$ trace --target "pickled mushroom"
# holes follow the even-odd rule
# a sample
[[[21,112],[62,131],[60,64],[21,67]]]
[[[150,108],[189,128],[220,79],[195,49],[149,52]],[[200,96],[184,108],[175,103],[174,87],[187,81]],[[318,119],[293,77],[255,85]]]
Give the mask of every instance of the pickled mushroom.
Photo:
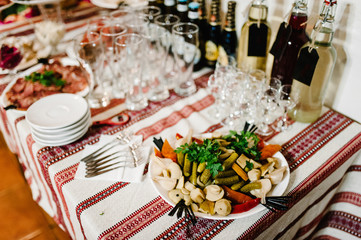
[[[226,216],[230,214],[232,210],[231,202],[228,200],[223,198],[217,201],[216,201],[214,209],[215,213],[216,213],[222,216]]]
[[[262,199],[262,203],[265,198],[267,193],[271,190],[272,186],[270,179],[262,179],[257,181],[258,182],[260,182],[262,186],[260,189],[255,189],[250,191],[251,194],[258,198],[260,198]]]
[[[284,166],[280,168],[275,170],[264,177],[270,179],[271,183],[275,185],[276,184],[280,183],[282,181],[284,173],[286,169],[286,166]]]
[[[259,180],[261,176],[261,171],[258,169],[255,168],[253,169],[247,173],[248,177],[251,182]]]
[[[222,187],[212,184],[214,185],[210,185],[206,187],[205,186],[204,192],[206,195],[206,199],[210,201],[216,201],[224,197],[224,191]]]

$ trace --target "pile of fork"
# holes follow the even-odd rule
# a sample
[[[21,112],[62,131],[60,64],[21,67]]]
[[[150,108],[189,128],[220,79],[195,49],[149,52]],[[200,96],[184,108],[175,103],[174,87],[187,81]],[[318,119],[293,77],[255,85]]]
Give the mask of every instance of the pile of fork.
[[[140,157],[139,150],[140,152],[140,144],[136,144],[134,140],[134,135],[132,136],[129,134],[121,132],[109,143],[104,145],[95,151],[81,159],[86,165],[86,172],[85,176],[86,178],[97,176],[116,169],[123,167],[137,167],[146,161],[146,159]]]

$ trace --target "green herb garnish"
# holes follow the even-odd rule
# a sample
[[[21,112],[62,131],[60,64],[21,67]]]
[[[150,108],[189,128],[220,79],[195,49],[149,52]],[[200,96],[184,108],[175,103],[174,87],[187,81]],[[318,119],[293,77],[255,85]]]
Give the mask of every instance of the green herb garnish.
[[[49,86],[53,85],[62,87],[63,86],[65,85],[66,81],[62,79],[60,74],[57,74],[52,71],[44,71],[44,73],[34,72],[27,76],[25,76],[25,80],[34,82],[38,82],[43,85],[48,87]]]
[[[232,142],[226,147],[232,149],[233,149],[239,154],[243,154],[250,158],[254,159],[255,160],[259,160],[260,158],[260,153],[257,148],[257,145],[259,141],[259,139],[257,135],[253,133],[246,131],[248,132],[241,131],[239,135],[236,131],[230,131],[230,134],[227,135],[223,137],[226,140]]]
[[[191,162],[195,161],[199,163],[207,162],[206,168],[209,169],[212,175],[215,176],[217,175],[219,171],[222,171],[222,165],[217,157],[221,154],[221,150],[219,150],[220,145],[217,141],[213,141],[210,139],[205,139],[202,144],[197,144],[196,142],[192,142],[189,146],[187,143],[179,147],[175,150],[176,154],[181,152],[184,154],[188,154],[188,158]]]

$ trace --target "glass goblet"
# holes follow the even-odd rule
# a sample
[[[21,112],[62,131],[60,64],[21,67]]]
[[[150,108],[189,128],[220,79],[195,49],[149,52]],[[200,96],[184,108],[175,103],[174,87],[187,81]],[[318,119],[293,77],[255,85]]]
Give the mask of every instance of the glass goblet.
[[[279,105],[282,110],[282,114],[281,118],[277,121],[276,122],[274,129],[277,131],[281,132],[290,129],[291,125],[290,121],[288,119],[288,111],[289,111],[296,106],[297,102],[296,98],[295,98],[290,94],[291,92],[292,85],[286,84],[287,85],[283,85],[280,89],[279,96]]]
[[[159,7],[153,6],[147,6],[145,7],[140,9],[139,14],[140,15],[146,17],[149,21],[150,23],[154,23],[154,18],[160,15],[161,15],[161,9]]]
[[[192,77],[193,68],[194,62],[195,57],[197,53],[199,42],[198,37],[198,33],[199,29],[197,25],[192,23],[179,23],[174,25],[172,29],[173,41],[173,52],[175,59],[179,72],[178,77],[179,81],[175,89],[174,89],[177,94],[181,96],[188,96],[196,92],[196,86]]]
[[[110,97],[109,93],[105,91],[103,84],[99,77],[101,66],[102,61],[103,63],[103,52],[100,35],[95,32],[87,32],[79,35],[75,38],[74,45],[74,52],[79,62],[86,68],[90,71],[92,76],[89,82],[89,93],[87,97],[90,107],[93,108],[106,107],[110,102]]]
[[[267,136],[273,133],[274,131],[270,126],[271,123],[275,120],[276,116],[274,112],[277,107],[277,102],[279,98],[279,95],[277,90],[273,88],[270,87],[264,91],[262,96],[260,100],[259,116],[260,121],[259,121],[257,133],[263,136]]]

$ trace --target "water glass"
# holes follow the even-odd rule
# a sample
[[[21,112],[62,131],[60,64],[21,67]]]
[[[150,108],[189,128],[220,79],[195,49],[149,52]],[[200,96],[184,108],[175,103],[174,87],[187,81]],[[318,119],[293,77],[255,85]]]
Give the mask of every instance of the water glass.
[[[102,41],[103,50],[104,54],[103,71],[102,77],[104,82],[107,87],[111,87],[111,91],[113,92],[113,96],[117,98],[125,98],[125,91],[124,86],[120,80],[122,78],[118,75],[122,74],[117,66],[117,61],[115,55],[116,55],[115,48],[115,38],[123,34],[127,33],[127,29],[122,23],[113,21],[107,24],[100,29],[100,34]]]
[[[167,30],[166,35],[162,42],[161,43],[166,49],[167,47],[167,54],[164,66],[163,67],[163,74],[160,76],[167,85],[169,89],[174,88],[175,88],[176,84],[177,70],[175,66],[175,62],[174,55],[172,51],[172,37],[171,33],[172,31],[172,27],[176,24],[180,22],[180,18],[178,16],[170,14],[165,14],[167,15],[160,15],[158,16],[154,19],[154,23],[163,28]]]
[[[91,108],[96,108],[103,107],[107,106],[110,102],[110,95],[105,89],[103,83],[99,77],[103,60],[104,55],[103,54],[102,42],[99,34],[95,32],[87,32],[79,35],[75,38],[74,45],[74,52],[78,60],[84,67],[88,68],[91,72],[92,78],[90,78],[89,87],[88,101]]]
[[[133,33],[128,33],[117,37],[115,41],[116,47],[118,65],[123,73],[125,80],[129,85],[128,91],[126,97],[126,105],[129,110],[139,110],[143,109],[148,106],[148,102],[146,97],[142,89],[142,68],[144,61],[144,39],[141,35]]]
[[[140,9],[140,10],[138,14],[145,17],[149,20],[150,23],[154,23],[154,18],[160,15],[161,15],[161,9],[159,7],[153,6],[147,6]]]
[[[146,30],[143,34],[145,41],[145,56],[146,60],[144,65],[143,74],[143,81],[147,81],[147,85],[149,89],[148,94],[148,99],[152,101],[161,101],[166,99],[170,96],[167,84],[161,76],[163,75],[163,71],[166,60],[168,49],[167,45],[161,43],[167,41],[168,34],[167,30],[154,24],[150,24]]]
[[[197,53],[199,42],[198,37],[198,33],[199,29],[197,25],[192,23],[179,23],[174,25],[172,29],[173,40],[172,44],[173,48],[173,52],[178,69],[179,72],[178,77],[178,82],[176,88],[174,89],[177,94],[181,96],[188,96],[196,92],[196,86],[192,77],[193,68],[194,62],[195,57]]]

